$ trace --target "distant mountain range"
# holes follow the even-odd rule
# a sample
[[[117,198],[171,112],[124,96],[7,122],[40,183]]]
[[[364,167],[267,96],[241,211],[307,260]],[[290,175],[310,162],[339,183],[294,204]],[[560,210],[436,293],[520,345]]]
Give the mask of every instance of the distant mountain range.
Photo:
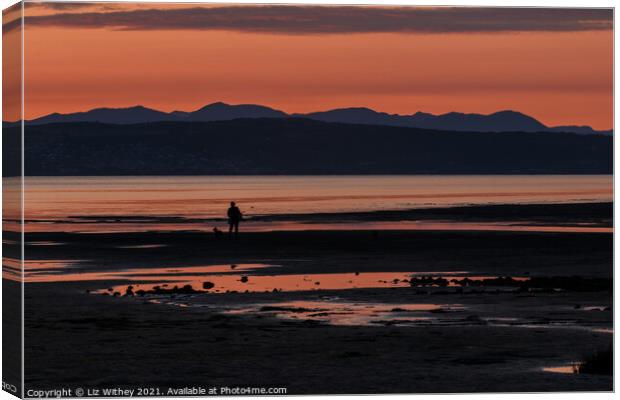
[[[88,122],[61,123],[29,126],[24,149],[25,175],[203,175],[356,174],[609,174],[613,172],[613,137],[605,135],[584,135],[555,132],[507,132],[500,134],[492,132],[458,132],[378,125],[331,123],[302,118],[254,118],[207,122],[153,122],[137,124],[108,124]],[[18,126],[3,129],[3,170],[6,177],[21,173],[21,130]],[[127,114],[122,121],[129,121]]]
[[[515,111],[501,111],[487,115],[479,114],[469,114],[454,112],[438,115],[420,112],[409,115],[388,114],[367,108],[345,108],[302,114],[290,114],[264,106],[247,104],[233,105],[217,102],[191,112],[175,111],[168,113],[140,106],[125,108],[99,108],[84,112],[65,114],[54,113],[32,120],[27,121],[27,125],[39,125],[53,123],[82,122],[96,122],[114,124],[134,124],[170,121],[205,122],[253,118],[304,118],[326,122],[404,127],[451,131],[502,132],[562,132],[584,134],[611,134],[612,130],[598,131],[588,126],[565,126],[549,127],[529,116]],[[4,123],[10,126],[16,123]]]

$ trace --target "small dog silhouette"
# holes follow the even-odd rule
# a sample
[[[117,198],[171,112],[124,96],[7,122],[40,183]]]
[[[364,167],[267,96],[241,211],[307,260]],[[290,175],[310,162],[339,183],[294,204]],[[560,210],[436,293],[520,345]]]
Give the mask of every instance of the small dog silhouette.
[[[216,227],[214,227],[213,230],[213,232],[216,238],[218,238],[222,237],[224,233],[219,229]]]

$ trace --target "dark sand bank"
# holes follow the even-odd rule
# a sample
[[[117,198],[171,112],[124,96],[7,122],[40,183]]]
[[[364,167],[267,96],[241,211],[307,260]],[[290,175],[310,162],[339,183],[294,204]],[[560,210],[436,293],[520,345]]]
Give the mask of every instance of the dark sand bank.
[[[434,221],[462,223],[491,222],[510,222],[522,225],[576,226],[609,227],[613,226],[613,202],[585,202],[566,204],[502,204],[478,206],[474,205],[455,207],[436,207],[396,210],[327,213],[298,214],[246,215],[247,222],[289,222],[294,221],[307,223],[368,222],[421,221]],[[49,220],[26,220],[26,222],[38,222],[72,224],[79,225],[98,223],[133,224],[138,223],[155,226],[159,224],[205,224],[210,227],[215,223],[227,221],[225,218],[191,218],[175,216],[140,215],[86,215],[74,214],[65,219]]]
[[[405,287],[266,293],[211,293],[177,297],[177,304],[153,304],[148,297],[112,297],[85,292],[132,282],[112,281],[26,283],[26,384],[27,388],[137,386],[181,387],[185,385],[287,387],[290,393],[364,393],[612,390],[611,376],[544,372],[541,368],[567,365],[608,347],[612,337],[612,293],[607,290],[588,292],[565,291],[538,293],[494,292],[493,287],[485,292],[458,293],[455,289]],[[365,232],[329,231],[245,233],[236,240],[201,232],[175,232],[111,233],[88,234],[39,232],[26,234],[28,259],[77,261],[58,273],[110,271],[133,268],[152,268],[222,264],[265,263],[279,267],[255,269],[248,276],[277,274],[364,273],[387,271],[418,272],[465,272],[470,275],[513,276],[581,276],[585,278],[611,278],[613,269],[612,233],[396,231]],[[281,318],[270,312],[229,314],[220,311],[227,306],[264,304],[267,309],[290,301],[329,301],[335,298],[342,302],[394,304],[459,304],[464,309],[447,315],[428,313],[430,317],[457,321],[450,325],[404,326],[394,321],[367,326],[340,326],[293,318]],[[513,326],[510,321],[528,321]]]
[[[32,367],[26,382],[30,388],[49,388],[59,384],[71,386],[177,386],[202,384],[210,386],[270,386],[287,387],[290,393],[368,393],[585,390],[611,390],[611,377],[591,375],[565,375],[540,371],[542,367],[565,365],[609,344],[612,335],[579,329],[521,328],[475,326],[412,328],[393,326],[363,327],[336,326],[245,316],[224,316],[197,308],[182,308],[152,304],[129,298],[118,299],[102,296],[80,297],[83,288],[70,285],[44,284],[30,290],[27,299],[30,310],[26,323],[31,330],[27,338],[26,363]],[[399,292],[397,301],[419,301]],[[568,304],[577,299],[565,299]]]
[[[611,226],[613,218],[613,203],[572,203],[570,204],[504,204],[477,206],[443,207],[421,208],[406,210],[394,210],[363,212],[351,212],[334,214],[328,213],[279,215],[259,217],[255,219],[264,220],[291,220],[330,221],[337,220],[341,221],[356,220],[371,221],[430,220],[480,222],[508,221],[559,224],[563,225],[588,223],[603,226]]]
[[[236,241],[225,236],[219,239],[209,233],[195,232],[166,232],[82,234],[68,233],[26,233],[26,241],[52,241],[62,245],[52,246],[26,245],[28,260],[80,260],[77,265],[83,271],[127,268],[141,266],[149,267],[273,261],[282,265],[280,273],[289,273],[373,271],[470,271],[498,274],[564,275],[611,276],[612,233],[573,233],[405,231],[358,232],[347,231],[310,231],[306,232],[284,232],[242,233]],[[156,248],[140,247],[156,244],[164,245]]]

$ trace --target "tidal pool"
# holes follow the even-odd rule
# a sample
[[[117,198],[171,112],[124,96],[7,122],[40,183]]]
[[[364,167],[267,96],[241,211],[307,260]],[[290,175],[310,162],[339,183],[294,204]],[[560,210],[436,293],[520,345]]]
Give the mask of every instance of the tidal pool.
[[[510,280],[516,289],[518,283],[529,278],[503,278],[495,276],[462,276],[452,275],[428,276],[413,272],[361,272],[306,274],[264,274],[253,274],[258,269],[276,266],[272,265],[241,264],[241,265],[197,267],[130,270],[114,273],[114,277],[131,280],[131,284],[119,285],[99,291],[99,293],[113,293],[133,295],[158,294],[186,294],[206,292],[211,293],[234,293],[279,292],[381,288],[418,287],[450,287],[475,286],[479,283],[503,279]],[[497,286],[509,286],[506,282],[502,281]],[[106,274],[106,278],[111,278],[111,274]]]
[[[554,373],[569,374],[574,374],[578,373],[578,363],[572,363],[574,364],[560,366],[546,367],[542,368],[543,371],[548,372]]]
[[[241,314],[268,315],[283,319],[313,321],[325,323],[332,325],[347,325],[361,326],[394,324],[405,325],[433,323],[433,315],[446,313],[461,312],[465,310],[465,306],[458,304],[392,304],[365,302],[313,301],[293,301],[280,303],[258,304],[247,307],[234,308],[224,311],[225,314]]]

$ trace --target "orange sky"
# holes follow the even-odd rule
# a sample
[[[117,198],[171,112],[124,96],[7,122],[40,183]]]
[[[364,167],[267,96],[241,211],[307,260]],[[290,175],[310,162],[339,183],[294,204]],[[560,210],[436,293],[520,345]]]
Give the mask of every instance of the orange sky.
[[[3,85],[2,89],[3,101],[2,114],[3,112],[3,120],[19,120],[21,115],[21,87],[20,83],[21,79],[21,37],[19,29],[3,34],[3,41],[2,45],[3,61],[2,65]],[[3,10],[3,24],[10,23],[20,18],[21,6],[15,5],[11,7]]]
[[[612,71],[612,30],[542,32],[538,31],[518,32],[415,33],[407,32],[290,34],[286,32],[244,32],[237,30],[168,29],[128,30],[96,26],[28,25],[28,15],[51,14],[64,11],[31,9],[26,11],[25,58],[25,111],[27,120],[53,112],[75,112],[103,106],[114,107],[141,105],[166,111],[195,109],[216,101],[263,104],[289,112],[309,112],[339,107],[364,106],[391,113],[410,114],[419,111],[438,113],[453,111],[488,113],[505,109],[519,110],[549,125],[584,124],[599,129],[611,129],[613,112]]]

